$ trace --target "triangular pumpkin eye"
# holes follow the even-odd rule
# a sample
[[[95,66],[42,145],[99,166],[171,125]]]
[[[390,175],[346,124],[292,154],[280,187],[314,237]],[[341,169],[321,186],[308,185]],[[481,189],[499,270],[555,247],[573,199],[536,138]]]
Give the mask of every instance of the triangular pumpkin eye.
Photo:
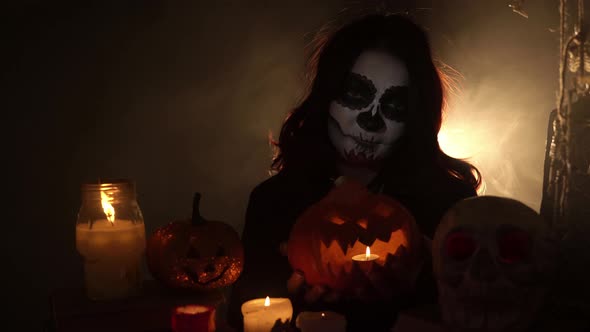
[[[361,227],[366,230],[368,227],[368,220],[366,219],[361,219],[357,220],[357,225]]]
[[[329,218],[329,221],[334,224],[341,225],[346,223],[346,221],[340,217],[335,215]]]

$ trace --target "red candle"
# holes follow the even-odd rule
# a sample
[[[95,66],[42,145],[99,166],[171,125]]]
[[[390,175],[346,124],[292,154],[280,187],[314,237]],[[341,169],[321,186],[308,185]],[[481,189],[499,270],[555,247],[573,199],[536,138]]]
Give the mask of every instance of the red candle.
[[[174,309],[172,315],[172,320],[171,324],[173,332],[210,332],[215,331],[215,308],[210,306],[198,305],[187,305],[183,306],[179,306]]]

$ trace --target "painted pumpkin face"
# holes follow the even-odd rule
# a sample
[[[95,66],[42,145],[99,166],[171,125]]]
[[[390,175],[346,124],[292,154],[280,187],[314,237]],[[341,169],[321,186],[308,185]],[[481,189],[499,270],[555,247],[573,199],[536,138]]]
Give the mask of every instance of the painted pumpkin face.
[[[146,253],[149,270],[156,279],[173,288],[180,288],[198,290],[208,290],[228,286],[237,280],[243,268],[243,250],[239,236],[232,227],[222,222],[203,220],[197,212],[197,217],[193,217],[193,222],[187,221],[176,221],[158,229],[148,241]]]
[[[522,203],[512,199],[490,196],[481,196],[460,201],[446,213],[436,231],[432,248],[434,274],[437,280],[440,306],[445,322],[454,330],[517,331],[526,331],[541,305],[553,270],[555,249],[551,243],[548,226],[539,214]]]
[[[366,272],[351,257],[365,254],[366,248],[370,247],[371,253],[379,256],[372,268],[372,273],[386,270],[390,271],[400,267],[418,263],[421,239],[413,217],[399,202],[387,196],[371,193],[360,183],[349,179],[335,188],[324,198],[306,210],[297,220],[291,232],[288,244],[288,256],[291,266],[296,270],[303,272],[307,283],[313,285],[325,285],[331,288],[345,292],[367,281]]]

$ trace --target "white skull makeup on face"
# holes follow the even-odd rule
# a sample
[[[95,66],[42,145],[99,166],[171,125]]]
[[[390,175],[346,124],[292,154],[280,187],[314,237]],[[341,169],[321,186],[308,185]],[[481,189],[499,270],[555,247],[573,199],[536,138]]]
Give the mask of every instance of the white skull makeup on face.
[[[370,165],[385,158],[392,146],[401,136],[404,132],[408,108],[408,74],[406,66],[398,59],[383,51],[377,50],[367,50],[360,55],[353,66],[342,87],[341,91],[331,103],[329,109],[328,131],[331,142],[341,156],[348,163],[356,165]]]

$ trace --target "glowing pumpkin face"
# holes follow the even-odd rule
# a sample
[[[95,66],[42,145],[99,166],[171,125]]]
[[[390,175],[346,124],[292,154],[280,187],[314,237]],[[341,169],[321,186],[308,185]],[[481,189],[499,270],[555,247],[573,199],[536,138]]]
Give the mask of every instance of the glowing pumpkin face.
[[[170,287],[197,290],[209,290],[231,285],[240,275],[243,265],[243,248],[238,234],[232,227],[222,222],[205,220],[198,214],[198,206],[199,196],[196,195],[192,221],[176,221],[158,229],[148,241],[146,252],[148,267],[154,277]]]
[[[291,267],[304,273],[306,283],[313,285],[324,285],[344,292],[367,282],[366,271],[351,257],[365,254],[366,248],[370,246],[371,253],[380,256],[373,264],[371,273],[388,270],[389,272],[402,266],[410,266],[419,262],[421,236],[417,229],[413,216],[397,201],[387,196],[369,192],[362,184],[351,180],[347,180],[333,189],[327,196],[306,210],[298,219],[291,232],[288,244],[288,256]]]

